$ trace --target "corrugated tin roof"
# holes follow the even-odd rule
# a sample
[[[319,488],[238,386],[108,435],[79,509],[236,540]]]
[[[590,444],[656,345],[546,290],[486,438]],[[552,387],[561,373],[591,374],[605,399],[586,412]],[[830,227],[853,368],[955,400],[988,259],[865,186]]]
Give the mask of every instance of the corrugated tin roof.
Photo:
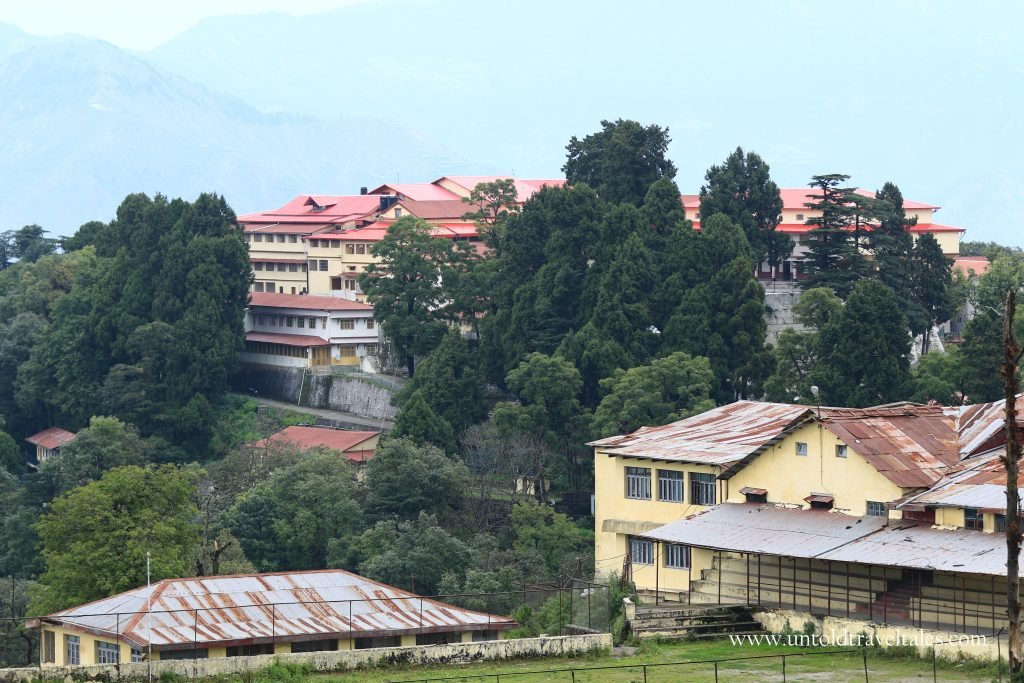
[[[729,551],[803,557],[814,557],[880,528],[886,521],[881,517],[858,518],[822,510],[795,510],[768,505],[734,504],[725,503],[695,516],[668,524],[642,535],[646,538],[668,542]]]
[[[749,401],[738,401],[667,425],[656,427],[644,427],[630,434],[610,437],[589,443],[610,455],[721,465],[729,465],[763,448],[813,412],[806,406]]]
[[[1000,433],[1005,427],[1005,400],[995,402],[963,406],[960,410],[958,426],[958,435],[960,446],[960,456],[964,458],[1000,444]],[[1018,425],[1024,424],[1024,393],[1017,396],[1015,408]]]
[[[852,517],[833,512],[782,508],[773,506],[727,503],[690,518],[677,521],[643,534],[643,538],[725,551],[848,562],[853,563],[999,576],[1005,574],[1006,544],[1004,535],[964,529],[948,530],[878,517]]]
[[[51,427],[28,437],[24,440],[33,445],[40,446],[46,449],[54,449],[74,439],[76,434],[59,427]]]
[[[255,292],[250,294],[249,306],[324,311],[351,310],[372,313],[373,309],[372,305],[347,299],[340,297],[275,293],[265,293]]]
[[[823,409],[823,425],[885,477],[901,488],[927,487],[938,481],[948,468],[956,464],[959,458],[957,443],[956,420],[954,412],[939,406],[912,406],[911,405],[862,409]]]
[[[514,626],[512,619],[468,610],[432,600],[340,570],[169,579],[152,584],[152,606],[147,610],[150,588],[143,587],[45,617],[44,620],[104,633],[114,634],[139,647],[151,642],[156,649],[196,645],[203,647],[218,643],[304,636],[364,637],[421,631],[505,629]]]
[[[356,450],[352,449],[375,437],[380,436],[380,432],[340,430],[326,427],[297,426],[287,427],[267,438],[267,442],[291,445],[300,448],[310,448],[321,447],[339,451],[346,454],[349,460],[360,462],[370,459],[375,451],[364,448]]]
[[[985,453],[974,456],[961,462],[963,469],[948,475],[926,492],[907,499],[900,507],[907,506],[958,507],[1005,511],[1006,470],[1000,458],[1006,452],[1004,447]],[[1024,472],[1018,476],[1018,486],[1024,496]]]

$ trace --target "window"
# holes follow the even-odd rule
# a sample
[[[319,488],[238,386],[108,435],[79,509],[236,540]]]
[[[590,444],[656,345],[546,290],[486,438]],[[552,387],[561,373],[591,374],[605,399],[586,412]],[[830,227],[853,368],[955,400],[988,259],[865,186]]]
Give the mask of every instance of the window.
[[[262,271],[263,269],[263,264],[262,262],[258,262],[253,264],[254,266],[254,270],[258,271]]]
[[[329,241],[329,247],[333,249],[341,248],[340,247],[340,243],[336,240],[333,240]]]
[[[289,327],[294,327],[294,317],[292,316],[287,316],[286,319],[286,326]]]
[[[666,544],[664,547],[664,564],[666,568],[685,569],[690,567],[690,546],[679,544]]]
[[[345,290],[351,291],[355,291],[356,287],[356,281],[352,279],[346,279],[344,285]]]
[[[633,564],[642,565],[653,565],[653,542],[648,540],[630,538],[630,559]]]
[[[159,653],[160,660],[177,660],[200,659],[204,659],[208,658],[208,650],[205,648],[197,649],[164,650]]]
[[[1006,532],[1006,514],[998,514],[994,514],[994,532]]]
[[[701,219],[701,215],[699,211],[695,213],[695,220],[699,220]]]
[[[288,263],[288,268],[289,272],[298,272],[298,264],[294,263],[290,263],[289,265]]]
[[[266,282],[265,285],[265,291],[268,293],[274,293],[276,290],[276,286],[275,282]]]
[[[130,651],[130,662],[134,663],[144,662],[144,654],[142,650],[137,648],[132,647]],[[205,650],[202,651],[205,652]]]
[[[978,509],[965,509],[964,512],[965,524],[965,528],[975,530],[983,530],[984,526],[983,519],[983,515]]]
[[[298,317],[297,320],[297,326],[300,328],[305,328],[306,324],[306,318],[304,317]]]
[[[841,458],[847,458],[847,445],[837,444],[835,447],[835,453],[836,457]]]
[[[281,272],[285,272],[287,269],[287,264],[285,263],[278,263],[277,266],[277,271]]]
[[[645,499],[649,500],[651,497],[651,472],[650,468],[631,467],[626,467],[626,498]]]
[[[684,502],[684,473],[676,471],[658,469],[658,498],[660,501],[673,502]]]
[[[885,502],[871,501],[867,501],[866,510],[868,516],[874,516],[887,517],[887,506]]]
[[[351,255],[355,253],[355,245],[353,244],[346,244],[345,247],[345,253]]]
[[[328,269],[328,261],[326,260],[320,260],[319,263],[319,270],[322,271],[327,271]]]
[[[288,236],[288,242],[291,243],[297,243],[298,239],[297,240],[297,235],[291,234],[289,235]]]
[[[362,244],[357,244],[356,247],[356,254],[365,254],[366,252],[366,245]]]
[[[276,237],[276,242],[280,243],[284,243],[286,240],[286,238],[284,234],[277,234]]]
[[[65,649],[65,664],[70,665],[81,665],[80,650],[80,637],[66,634],[64,637]]]
[[[396,219],[401,217],[402,215],[402,209],[400,208],[396,208],[394,214],[394,216]]]
[[[307,265],[306,263],[302,263],[301,266],[301,272],[307,272]]]
[[[249,243],[251,240],[251,235],[247,233],[243,235],[243,240],[247,243]]]
[[[354,647],[357,649],[364,649],[390,647],[397,647],[401,646],[401,636],[382,636],[384,637],[366,638],[356,638]]]
[[[119,664],[119,646],[115,643],[111,643],[103,641],[96,641],[96,660],[97,664]]]
[[[350,330],[354,329],[354,320],[338,320],[339,329],[344,330]]]
[[[253,238],[255,242],[262,242],[263,240],[263,235],[261,234],[254,234]]]
[[[416,645],[429,645],[455,643],[461,642],[461,633],[457,632],[444,632],[438,633],[416,634]],[[367,639],[357,639],[357,650],[359,646],[358,640],[369,640]]]
[[[482,631],[474,631],[472,636],[473,642],[481,642],[498,640],[498,636],[499,632],[495,630],[484,630]]]
[[[797,215],[796,213],[796,220],[799,221],[803,221],[806,219],[805,218],[804,214],[802,214],[798,213]]]
[[[42,657],[44,663],[55,663],[55,633],[52,631],[43,631],[43,648]]]
[[[255,283],[254,284],[254,291],[260,293],[264,292],[264,286],[262,282],[257,282]]]
[[[368,318],[370,319],[366,319],[366,329],[371,330],[375,329],[375,320],[372,318]]]
[[[691,473],[690,478],[691,493],[690,500],[691,504],[706,506],[715,505],[716,501],[715,479],[715,475],[711,474]]]
[[[308,266],[309,270],[312,271],[317,271],[318,269],[318,262],[315,260],[310,260]]]
[[[808,448],[807,443],[803,442],[797,442],[795,445],[795,452],[797,456],[808,456]]]
[[[324,640],[316,640],[297,642],[291,643],[291,652],[294,653],[328,651],[338,651],[338,643],[337,639],[326,639]]]
[[[266,643],[264,644],[256,644],[237,646],[231,646],[227,648],[227,657],[240,656],[252,656],[269,654],[273,654],[273,643]]]
[[[318,248],[320,244],[320,241],[315,239],[311,239],[310,241],[309,239],[309,246],[312,248]]]
[[[355,357],[355,347],[350,345],[343,345],[338,347],[339,349],[339,357],[345,358],[350,357]]]

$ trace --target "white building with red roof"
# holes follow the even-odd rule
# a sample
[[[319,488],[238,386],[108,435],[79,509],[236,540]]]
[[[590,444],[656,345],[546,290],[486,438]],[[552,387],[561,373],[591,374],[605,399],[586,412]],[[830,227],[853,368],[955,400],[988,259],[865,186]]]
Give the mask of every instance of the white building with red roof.
[[[246,363],[297,368],[344,366],[368,372],[377,372],[373,359],[377,355],[379,332],[373,314],[373,306],[339,297],[269,293],[251,293],[245,321],[246,338],[241,360]]]

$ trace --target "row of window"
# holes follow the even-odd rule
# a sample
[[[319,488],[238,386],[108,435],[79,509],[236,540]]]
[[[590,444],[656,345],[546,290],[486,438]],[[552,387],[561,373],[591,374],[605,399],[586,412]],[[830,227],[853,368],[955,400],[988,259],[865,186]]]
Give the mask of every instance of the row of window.
[[[327,329],[327,318],[321,318],[301,316],[290,316],[267,314],[254,314],[256,325],[267,326],[291,327],[316,329],[318,319],[320,329]],[[339,330],[354,330],[356,319],[337,319],[337,326]],[[367,330],[375,330],[375,318],[360,318]]]
[[[984,515],[979,509],[964,509],[964,523],[966,529],[984,531]],[[994,514],[994,532],[1006,532],[1006,518],[1005,514]]]
[[[309,270],[314,272],[320,270],[318,271],[324,272],[328,271],[328,260],[309,260]]]
[[[363,243],[345,243],[344,250],[347,255],[363,255],[371,253],[371,245]],[[310,239],[309,242],[310,247],[317,248],[326,248],[337,249],[341,247],[341,243],[337,240],[314,239]]]
[[[251,241],[259,243],[261,242],[294,243],[298,243],[298,235],[294,234],[266,233],[253,233],[251,236]],[[250,242],[250,234],[246,233],[243,241]]]
[[[254,283],[254,292],[261,292],[274,293],[277,291],[275,282],[266,282],[266,283],[258,281]],[[282,290],[283,293],[283,287]]]
[[[95,641],[95,663],[100,664],[120,664],[120,648],[118,644],[104,641]],[[64,653],[66,665],[81,665],[81,643],[80,636],[64,634]],[[56,634],[52,631],[44,631],[43,642],[43,663],[55,663],[56,647]],[[131,648],[131,662],[143,662],[143,651],[136,648]]]
[[[657,469],[657,500],[664,502],[685,502],[685,473],[673,470]],[[626,467],[626,498],[648,500],[652,499],[652,477],[651,468],[641,467]],[[716,505],[715,475],[711,474],[697,473],[690,472],[690,503],[694,505]]]
[[[807,456],[809,452],[808,449],[808,444],[805,442],[795,442],[795,454],[798,456]],[[838,458],[848,458],[848,450],[846,445],[840,444],[835,445],[835,456]]]
[[[265,271],[292,272],[307,272],[307,265],[304,263],[300,264],[296,263],[273,263],[255,262],[252,264],[255,271]]]
[[[663,567],[677,569],[686,569],[690,567],[691,559],[691,550],[689,546],[680,544],[663,544]],[[629,543],[630,562],[635,565],[654,565],[654,543],[649,540],[634,538],[630,538]]]

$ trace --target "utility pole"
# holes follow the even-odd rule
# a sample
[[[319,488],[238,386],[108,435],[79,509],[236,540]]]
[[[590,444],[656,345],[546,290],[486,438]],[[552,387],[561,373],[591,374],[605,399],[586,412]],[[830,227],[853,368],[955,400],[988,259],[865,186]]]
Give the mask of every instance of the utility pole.
[[[1016,292],[1011,288],[1006,295],[1003,326],[1004,358],[1001,369],[1004,385],[1006,447],[1002,460],[1007,474],[1006,485],[1007,598],[1009,628],[1009,643],[1008,654],[1011,676],[1016,680],[1024,670],[1022,658],[1020,580],[1019,574],[1021,545],[1022,541],[1020,501],[1018,483],[1021,455],[1021,446],[1016,418],[1016,397],[1019,392],[1018,367],[1022,352],[1015,339],[1014,326],[1016,303]]]

